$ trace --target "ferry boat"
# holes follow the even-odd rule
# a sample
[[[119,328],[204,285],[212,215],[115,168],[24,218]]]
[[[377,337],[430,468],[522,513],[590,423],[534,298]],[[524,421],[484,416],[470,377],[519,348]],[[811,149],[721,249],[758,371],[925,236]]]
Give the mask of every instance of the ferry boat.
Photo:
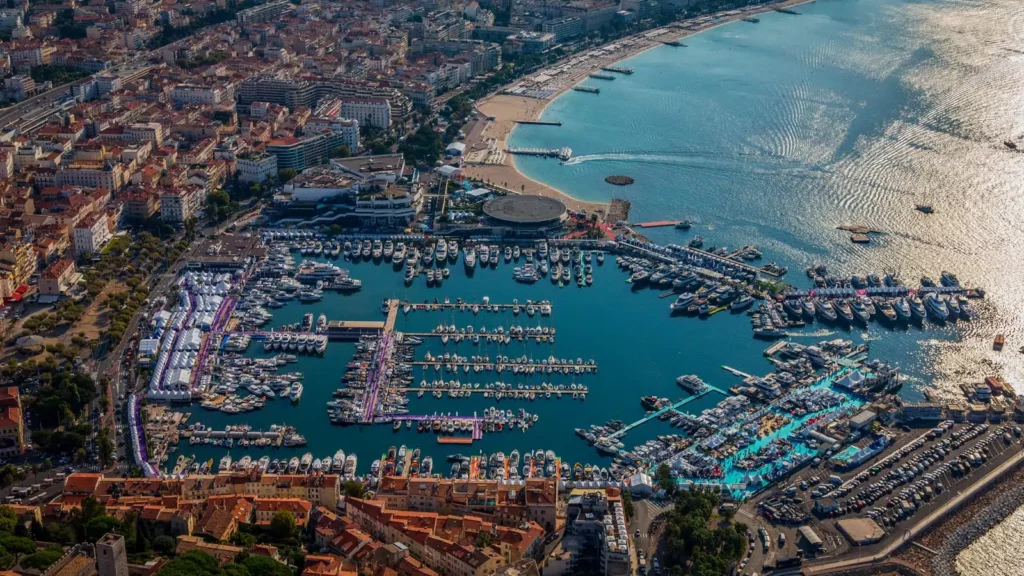
[[[707,384],[697,376],[692,374],[680,376],[676,379],[676,382],[679,386],[692,393],[697,394],[704,392],[707,388]]]

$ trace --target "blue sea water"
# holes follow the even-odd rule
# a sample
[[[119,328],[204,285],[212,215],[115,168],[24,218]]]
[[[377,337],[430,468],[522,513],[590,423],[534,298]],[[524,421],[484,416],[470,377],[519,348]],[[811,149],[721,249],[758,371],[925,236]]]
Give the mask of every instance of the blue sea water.
[[[894,331],[876,325],[850,332],[813,325],[792,337],[804,344],[839,337],[871,342],[872,356],[898,363],[910,380],[902,394],[918,401],[926,388],[952,397],[959,382],[998,372],[1018,387],[1024,368],[1014,350],[1023,343],[1021,198],[1024,157],[1005,148],[1002,141],[1020,134],[1024,55],[1017,35],[1024,7],[1011,1],[822,0],[799,7],[800,16],[766,13],[757,24],[736,22],[687,39],[688,48],[660,47],[628,60],[637,73],[601,83],[601,95],[568,92],[550,105],[543,118],[562,120],[563,127],[520,127],[512,134],[511,146],[572,146],[576,157],[568,163],[528,158],[516,160],[523,173],[585,200],[630,199],[633,221],[688,217],[698,224],[687,234],[669,228],[648,231],[656,242],[682,242],[699,232],[711,245],[759,245],[766,257],[790,268],[789,282],[805,286],[804,266],[823,261],[836,273],[896,271],[909,282],[950,269],[967,284],[987,287],[990,297],[978,306],[982,318],[970,324]],[[441,289],[427,288],[421,279],[408,289],[390,265],[345,264],[366,288],[354,295],[329,294],[317,304],[292,303],[275,313],[274,326],[298,321],[305,312],[324,313],[331,319],[380,319],[380,299],[392,297],[420,301],[446,297],[501,302],[549,299],[555,308],[550,318],[490,314],[414,312],[399,319],[398,330],[427,331],[440,323],[468,326],[550,325],[558,330],[555,345],[517,343],[505,348],[459,344],[458,353],[596,359],[598,375],[524,379],[523,383],[584,383],[591,389],[588,400],[495,401],[483,399],[411,399],[413,413],[473,413],[494,405],[538,413],[540,422],[528,432],[492,433],[470,447],[439,446],[434,435],[386,427],[331,427],[324,408],[354,351],[352,344],[330,343],[327,358],[304,358],[288,369],[306,372],[305,394],[298,407],[277,400],[259,412],[232,417],[195,408],[193,419],[214,427],[245,423],[264,429],[273,423],[294,425],[310,441],[307,447],[264,452],[278,459],[309,452],[321,458],[340,448],[359,454],[361,472],[389,446],[405,444],[435,458],[436,471],[447,471],[443,458],[451,452],[552,449],[569,462],[606,462],[571,430],[615,418],[630,422],[642,416],[641,395],[685,397],[673,379],[691,372],[724,389],[739,382],[722,365],[759,375],[772,370],[761,354],[767,344],[752,339],[746,316],[722,313],[705,320],[669,317],[667,301],[652,290],[632,291],[611,259],[595,272],[593,288],[558,288],[546,280],[530,286],[513,283],[508,264],[466,276],[460,260]],[[869,246],[854,245],[835,226],[848,222],[865,224],[883,231]],[[430,371],[415,378],[458,378],[461,382],[518,381],[506,372],[450,375]],[[629,445],[672,430],[656,420],[625,436]],[[181,453],[219,459],[223,449],[182,445]],[[608,174],[629,174],[637,183],[622,189],[602,182]],[[1007,352],[991,352],[991,339],[997,331],[1007,334]],[[711,406],[717,399],[711,394],[687,406],[694,412]],[[930,216],[914,211],[914,202],[931,202],[937,212]],[[417,355],[442,350],[436,341],[418,348]],[[234,448],[231,456],[264,454]]]

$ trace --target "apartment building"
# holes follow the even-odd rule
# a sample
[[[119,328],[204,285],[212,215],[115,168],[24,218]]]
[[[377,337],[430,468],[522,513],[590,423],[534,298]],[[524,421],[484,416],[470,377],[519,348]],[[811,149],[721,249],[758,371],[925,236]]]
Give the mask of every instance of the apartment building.
[[[0,388],[0,456],[6,457],[18,454],[24,451],[24,435],[23,412],[20,397],[20,393],[17,387]]]
[[[383,98],[341,98],[341,115],[346,118],[354,119],[362,125],[372,126],[387,130],[391,125],[391,109],[389,101]]]
[[[161,218],[166,224],[179,225],[191,218],[200,210],[206,199],[206,188],[199,186],[185,186],[163,191],[160,195],[160,210]]]
[[[90,254],[96,254],[101,251],[112,237],[108,220],[104,213],[95,213],[88,216],[76,225],[73,231],[73,247],[77,255]]]
[[[39,286],[40,293],[44,295],[57,296],[64,295],[75,283],[80,276],[78,273],[73,260],[64,258],[56,260],[40,275]]]

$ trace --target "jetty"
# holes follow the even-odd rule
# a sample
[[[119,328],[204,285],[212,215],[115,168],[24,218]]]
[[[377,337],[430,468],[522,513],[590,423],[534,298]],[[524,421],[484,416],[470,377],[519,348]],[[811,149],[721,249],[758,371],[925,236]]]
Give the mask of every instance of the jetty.
[[[461,362],[443,361],[443,359],[432,361],[412,361],[403,363],[412,366],[434,366],[439,367],[443,366],[455,368],[466,367],[472,368],[479,367],[485,370],[498,370],[498,368],[511,370],[515,368],[526,369],[534,369],[540,372],[549,367],[553,370],[572,370],[577,367],[580,373],[597,373],[597,364],[549,363],[545,364],[539,363],[488,362]]]
[[[577,86],[573,87],[574,92],[575,91],[588,93],[599,94],[601,89],[598,88],[586,86]]]
[[[507,148],[505,152],[518,155],[526,155],[558,158],[563,161],[567,161],[571,158],[572,152],[571,148],[563,147],[564,148],[553,149],[531,148]]]
[[[551,126],[562,126],[562,121],[552,121],[530,120],[515,120],[514,123],[522,125],[528,125]]]
[[[605,437],[609,440],[616,440],[624,435],[631,430],[649,422],[670,411],[676,411],[683,406],[713,392],[721,393],[724,397],[729,395],[715,386],[707,385],[707,388],[702,392],[671,404],[648,414],[642,418],[629,424],[609,435]]]
[[[634,73],[634,69],[626,67],[608,66],[601,68],[602,70],[612,72],[629,75]]]
[[[551,311],[551,304],[546,301],[528,301],[525,303],[513,303],[509,304],[501,303],[450,302],[420,303],[403,302],[401,307],[408,306],[410,311],[435,311],[454,310],[462,312],[470,312],[475,309],[481,312],[485,312],[496,308],[502,311],[512,310],[517,307],[523,309],[529,305],[535,306],[542,315],[549,315]]]
[[[593,73],[588,76],[591,78],[603,80],[607,80],[611,81],[615,80],[615,76],[607,74]]]
[[[663,220],[661,221],[657,221],[638,223],[634,225],[641,228],[646,228],[665,227],[678,225],[682,221],[674,220]]]

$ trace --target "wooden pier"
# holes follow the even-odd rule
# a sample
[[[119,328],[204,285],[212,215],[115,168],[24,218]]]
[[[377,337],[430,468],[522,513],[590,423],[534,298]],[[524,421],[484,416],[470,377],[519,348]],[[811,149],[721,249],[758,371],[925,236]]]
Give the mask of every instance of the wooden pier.
[[[387,319],[385,323],[384,330],[387,333],[393,333],[399,308],[399,302],[396,298],[389,301],[389,306],[387,315]]]

